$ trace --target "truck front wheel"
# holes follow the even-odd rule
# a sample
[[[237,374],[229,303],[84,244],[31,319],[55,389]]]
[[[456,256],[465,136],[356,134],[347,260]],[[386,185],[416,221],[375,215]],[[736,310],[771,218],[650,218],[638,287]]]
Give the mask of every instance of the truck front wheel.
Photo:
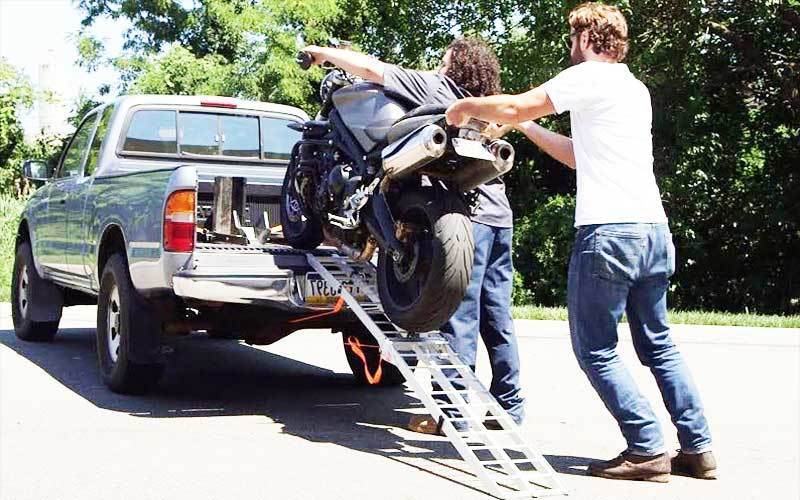
[[[139,352],[137,344],[154,333],[143,330],[157,327],[154,318],[158,317],[154,310],[136,290],[131,281],[126,260],[121,254],[113,254],[107,262],[102,274],[97,313],[97,349],[101,373],[104,383],[114,392],[126,394],[143,394],[155,386],[163,373],[163,364],[149,360],[149,362],[136,362],[132,359],[132,353]]]
[[[15,257],[11,288],[11,297],[12,317],[16,335],[20,340],[41,342],[52,340],[57,332],[62,312],[63,298],[61,289],[56,285],[41,278],[35,269],[31,247],[29,242],[25,241],[18,245]]]

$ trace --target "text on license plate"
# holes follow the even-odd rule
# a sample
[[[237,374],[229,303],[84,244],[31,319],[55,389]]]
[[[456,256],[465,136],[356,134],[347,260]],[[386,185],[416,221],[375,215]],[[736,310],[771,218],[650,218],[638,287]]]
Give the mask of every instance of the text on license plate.
[[[321,304],[332,303],[336,301],[340,293],[340,289],[334,289],[317,273],[308,273],[306,276],[306,302],[313,304]],[[353,295],[358,300],[365,300],[364,291],[350,280],[343,281],[343,287]]]

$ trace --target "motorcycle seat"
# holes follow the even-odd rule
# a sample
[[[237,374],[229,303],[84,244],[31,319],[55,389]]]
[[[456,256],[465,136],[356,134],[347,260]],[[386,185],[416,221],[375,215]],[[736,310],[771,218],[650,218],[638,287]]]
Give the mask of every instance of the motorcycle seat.
[[[444,114],[448,106],[436,105],[424,105],[414,109],[407,113],[395,122],[389,130],[386,136],[387,142],[390,144],[401,138],[420,127],[436,122],[444,118]]]

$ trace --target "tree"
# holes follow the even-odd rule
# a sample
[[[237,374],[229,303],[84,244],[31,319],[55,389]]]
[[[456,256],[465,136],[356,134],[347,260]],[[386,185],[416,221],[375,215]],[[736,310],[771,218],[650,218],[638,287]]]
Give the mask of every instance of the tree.
[[[651,91],[653,106],[654,166],[678,249],[679,262],[671,299],[677,307],[800,313],[800,181],[795,165],[800,155],[800,5],[799,0],[689,0],[677,3],[671,0],[613,1],[629,18],[631,47],[626,63]],[[295,104],[313,112],[314,84],[321,72],[301,72],[293,62],[298,36],[308,42],[323,43],[329,35],[351,40],[360,48],[390,62],[421,68],[433,68],[455,33],[473,33],[485,37],[501,57],[505,90],[519,92],[546,81],[567,64],[568,51],[564,41],[567,13],[578,1],[532,0],[467,0],[445,3],[428,0],[197,0],[189,7],[176,0],[81,0],[87,27],[98,16],[125,17],[134,25],[127,42],[134,56],[117,60],[130,90],[193,93],[201,91]],[[574,175],[518,135],[511,137],[517,149],[517,165],[507,179],[512,205],[518,216],[516,261],[526,294],[545,304],[563,303],[565,266],[570,244],[571,206],[575,185]],[[562,133],[570,131],[566,115],[542,121]]]
[[[23,143],[23,131],[19,112],[29,107],[33,104],[33,91],[27,80],[12,66],[3,59],[0,59],[0,192],[5,193],[18,187],[20,176],[19,167],[16,163],[18,150]]]

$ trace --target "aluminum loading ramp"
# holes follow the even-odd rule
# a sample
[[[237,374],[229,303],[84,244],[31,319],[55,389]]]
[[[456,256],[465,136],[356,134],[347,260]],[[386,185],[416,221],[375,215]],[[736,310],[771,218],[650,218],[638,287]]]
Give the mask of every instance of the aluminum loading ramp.
[[[377,341],[383,358],[395,365],[403,375],[416,396],[434,418],[443,420],[442,430],[491,495],[505,499],[554,497],[567,495],[554,470],[544,458],[524,437],[520,428],[481,383],[469,366],[465,365],[439,332],[410,333],[397,328],[383,312],[376,287],[376,269],[369,262],[353,262],[338,254],[324,255],[307,253],[308,264],[335,290],[340,290],[341,297]],[[428,371],[441,390],[430,390],[427,386],[427,376],[424,381],[411,366]],[[359,301],[341,284],[345,281],[356,284],[366,299]],[[497,420],[502,430],[487,430],[484,420]],[[469,431],[459,431],[452,424],[456,421],[467,422]],[[448,380],[443,370],[457,370],[458,378]],[[448,417],[444,411],[453,409],[461,413],[459,418]],[[457,390],[452,384],[452,380],[464,386],[465,390]],[[433,396],[446,396],[450,402],[438,400]]]

